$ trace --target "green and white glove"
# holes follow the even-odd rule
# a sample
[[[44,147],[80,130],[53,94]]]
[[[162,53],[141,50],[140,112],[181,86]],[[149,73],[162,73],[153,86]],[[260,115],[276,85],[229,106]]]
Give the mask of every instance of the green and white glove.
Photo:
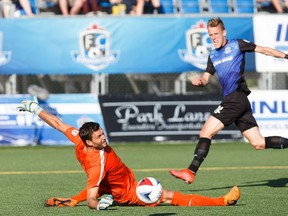
[[[22,110],[23,112],[27,111],[31,113],[33,113],[39,115],[39,114],[43,109],[40,107],[36,96],[35,97],[34,95],[33,100],[26,100],[22,101],[22,104],[21,105],[17,107],[21,113]]]
[[[112,195],[108,195],[108,196],[101,198],[101,199],[98,204],[97,206],[97,210],[107,210],[107,208],[113,204],[113,199]]]

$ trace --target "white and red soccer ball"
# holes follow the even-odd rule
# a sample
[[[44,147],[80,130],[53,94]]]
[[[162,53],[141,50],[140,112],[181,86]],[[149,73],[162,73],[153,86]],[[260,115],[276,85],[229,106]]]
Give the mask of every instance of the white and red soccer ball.
[[[136,193],[138,197],[141,201],[145,203],[150,204],[158,202],[161,197],[162,193],[162,186],[160,182],[154,178],[152,177],[145,177],[139,181],[137,186],[136,189]]]

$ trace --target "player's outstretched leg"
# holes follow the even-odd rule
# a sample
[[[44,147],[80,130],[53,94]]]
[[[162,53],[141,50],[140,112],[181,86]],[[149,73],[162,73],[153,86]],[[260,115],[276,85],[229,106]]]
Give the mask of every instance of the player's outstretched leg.
[[[176,191],[173,195],[171,202],[172,205],[181,206],[222,206],[235,205],[239,199],[240,197],[240,191],[238,187],[234,186],[229,192],[229,193],[224,196],[214,198],[212,197],[203,196],[195,194],[183,194]]]

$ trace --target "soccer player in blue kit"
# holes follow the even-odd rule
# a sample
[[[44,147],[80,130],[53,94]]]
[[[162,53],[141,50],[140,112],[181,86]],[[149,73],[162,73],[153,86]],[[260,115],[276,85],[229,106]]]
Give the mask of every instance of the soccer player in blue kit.
[[[216,72],[219,78],[220,83],[222,87],[222,102],[209,117],[201,129],[199,136],[199,140],[196,146],[193,159],[188,168],[180,170],[169,170],[170,174],[177,178],[184,180],[188,184],[192,183],[199,168],[209,152],[212,137],[224,128],[224,127],[235,123],[244,136],[255,149],[260,150],[271,148],[276,149],[283,149],[288,147],[288,139],[283,137],[277,136],[263,137],[260,132],[256,121],[253,115],[250,103],[247,97],[250,93],[243,75],[245,63],[245,52],[255,52],[278,58],[283,58],[288,60],[288,55],[280,51],[267,47],[256,45],[248,41],[240,39],[227,39],[226,36],[227,33],[223,21],[219,18],[213,18],[208,21],[207,28],[209,36],[215,48],[211,51],[209,56],[206,70],[201,77],[197,77],[192,80],[192,84],[196,86],[207,86],[212,75]]]

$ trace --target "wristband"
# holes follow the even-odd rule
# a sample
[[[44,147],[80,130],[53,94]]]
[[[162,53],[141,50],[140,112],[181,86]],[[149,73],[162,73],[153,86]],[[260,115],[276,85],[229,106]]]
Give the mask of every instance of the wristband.
[[[286,54],[284,58],[287,59],[288,59],[288,54]]]
[[[35,114],[37,115],[41,114],[39,113],[43,110],[39,105],[34,111]]]

